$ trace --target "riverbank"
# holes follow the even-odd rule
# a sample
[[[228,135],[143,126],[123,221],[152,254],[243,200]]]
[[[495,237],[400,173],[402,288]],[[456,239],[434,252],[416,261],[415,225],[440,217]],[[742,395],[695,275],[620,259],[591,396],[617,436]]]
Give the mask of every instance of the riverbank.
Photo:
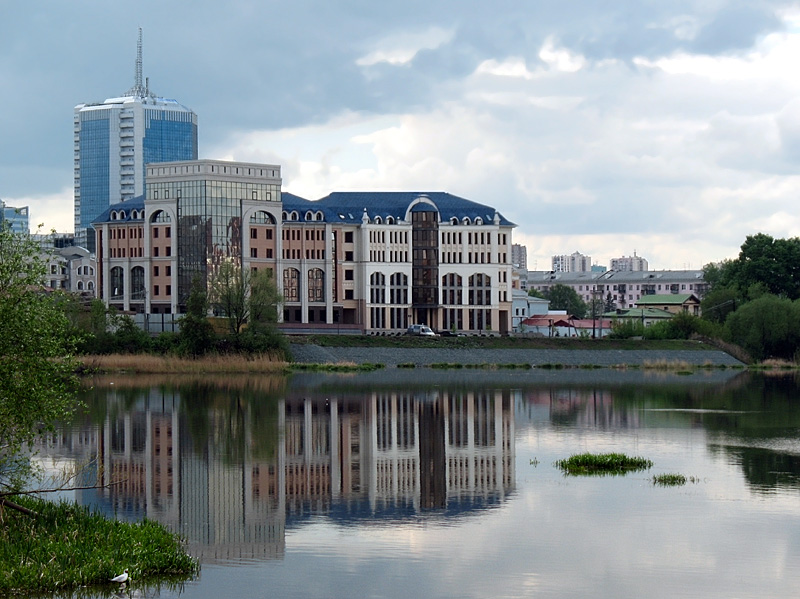
[[[743,368],[743,363],[725,352],[706,346],[688,347],[681,349],[609,349],[498,348],[424,347],[341,347],[290,343],[290,354],[295,363],[324,364],[361,364],[378,363],[388,367],[429,367],[433,365],[510,365],[538,368],[551,366],[595,368],[630,367],[658,368],[670,365],[696,367],[720,367]]]
[[[197,573],[200,564],[186,552],[180,539],[157,522],[148,520],[136,523],[118,521],[75,504],[51,502],[24,497],[14,498],[14,502],[33,512],[29,515],[4,505],[0,530],[0,594],[28,592],[51,592],[88,586],[104,586],[110,589],[120,587],[109,580],[127,569],[133,585],[147,578],[177,578],[184,580]]]

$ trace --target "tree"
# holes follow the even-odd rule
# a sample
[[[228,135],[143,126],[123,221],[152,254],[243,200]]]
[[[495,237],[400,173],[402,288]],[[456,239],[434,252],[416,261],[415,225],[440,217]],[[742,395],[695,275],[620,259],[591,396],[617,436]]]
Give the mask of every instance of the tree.
[[[39,246],[29,235],[13,233],[7,226],[0,226],[0,320],[3,324],[3,333],[0,337],[0,490],[14,490],[32,471],[30,460],[22,451],[24,446],[31,443],[40,435],[53,429],[54,422],[68,417],[78,405],[76,398],[77,386],[74,329],[54,294],[44,292],[43,284],[46,274],[46,261],[40,254]]]
[[[580,319],[586,315],[587,307],[575,290],[571,287],[561,284],[556,284],[549,288],[546,294],[546,298],[550,301],[550,308],[556,310],[566,310],[568,314]]]
[[[237,267],[233,263],[227,262],[221,265],[210,284],[210,297],[212,305],[217,313],[228,318],[230,332],[235,335],[241,333],[244,325],[265,325],[277,322],[277,307],[283,300],[270,270],[251,271]]]
[[[772,295],[765,295],[743,305],[730,315],[726,322],[726,328],[732,341],[741,346],[756,359],[776,358],[793,359],[800,343],[800,300],[793,301]]]
[[[193,279],[189,295],[187,299],[187,313],[179,320],[180,336],[179,348],[181,352],[194,356],[199,356],[208,352],[213,345],[215,334],[212,327],[207,318],[208,312],[208,300],[204,281],[200,275],[196,275]]]
[[[230,262],[223,262],[219,267],[216,273],[209,279],[209,300],[216,314],[227,318],[231,334],[237,335],[240,333],[249,316],[248,291],[250,284],[250,271],[244,270]]]

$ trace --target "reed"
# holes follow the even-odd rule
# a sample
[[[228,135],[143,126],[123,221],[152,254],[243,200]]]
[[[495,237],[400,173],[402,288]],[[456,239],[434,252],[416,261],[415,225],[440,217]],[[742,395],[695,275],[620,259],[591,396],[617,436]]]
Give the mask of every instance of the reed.
[[[179,374],[248,373],[277,373],[286,371],[288,363],[271,355],[219,355],[194,358],[141,354],[88,355],[80,358],[85,372],[100,373],[116,372],[121,373],[154,374]]]
[[[639,457],[631,457],[618,453],[597,454],[586,453],[574,455],[566,459],[556,461],[555,466],[562,470],[565,474],[574,475],[617,475],[629,472],[649,469],[652,465],[652,461]]]
[[[663,359],[659,360],[644,360],[642,366],[644,369],[663,370],[672,370],[684,372],[690,372],[693,370],[693,366],[688,362],[684,360],[668,360]]]
[[[111,578],[128,568],[133,583],[149,578],[182,576],[185,580],[199,571],[199,562],[187,554],[180,539],[156,521],[146,520],[136,523],[128,523],[110,519],[85,507],[66,502],[54,503],[38,499],[23,497],[14,500],[39,515],[32,517],[6,508],[0,513],[0,595],[24,592],[50,592],[94,585],[108,585]]]

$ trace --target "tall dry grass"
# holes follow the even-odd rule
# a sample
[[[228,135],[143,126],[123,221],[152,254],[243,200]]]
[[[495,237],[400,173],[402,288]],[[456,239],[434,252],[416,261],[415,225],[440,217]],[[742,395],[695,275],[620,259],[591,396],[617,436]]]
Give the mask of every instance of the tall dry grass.
[[[200,374],[233,373],[260,374],[285,372],[288,367],[287,362],[269,355],[247,356],[229,355],[188,358],[169,356],[116,354],[108,355],[83,356],[80,360],[86,370],[90,372],[105,372],[147,374]]]

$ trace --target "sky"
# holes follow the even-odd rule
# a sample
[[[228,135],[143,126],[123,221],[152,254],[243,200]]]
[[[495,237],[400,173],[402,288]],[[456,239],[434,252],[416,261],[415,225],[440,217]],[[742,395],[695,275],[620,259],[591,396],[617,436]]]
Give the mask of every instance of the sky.
[[[444,191],[494,207],[517,225],[512,240],[527,247],[528,269],[549,270],[552,255],[579,252],[608,267],[610,259],[635,254],[647,259],[651,269],[691,269],[736,256],[746,236],[761,232],[780,238],[800,236],[800,76],[800,4],[781,0],[494,0],[383,1],[141,0],[137,2],[0,0],[0,198],[11,206],[30,206],[31,225],[68,233],[74,229],[72,111],[77,104],[119,96],[134,85],[137,32],[143,28],[143,72],[155,94],[180,101],[199,115],[199,157],[281,165],[284,190],[314,201],[334,191],[373,190]]]

